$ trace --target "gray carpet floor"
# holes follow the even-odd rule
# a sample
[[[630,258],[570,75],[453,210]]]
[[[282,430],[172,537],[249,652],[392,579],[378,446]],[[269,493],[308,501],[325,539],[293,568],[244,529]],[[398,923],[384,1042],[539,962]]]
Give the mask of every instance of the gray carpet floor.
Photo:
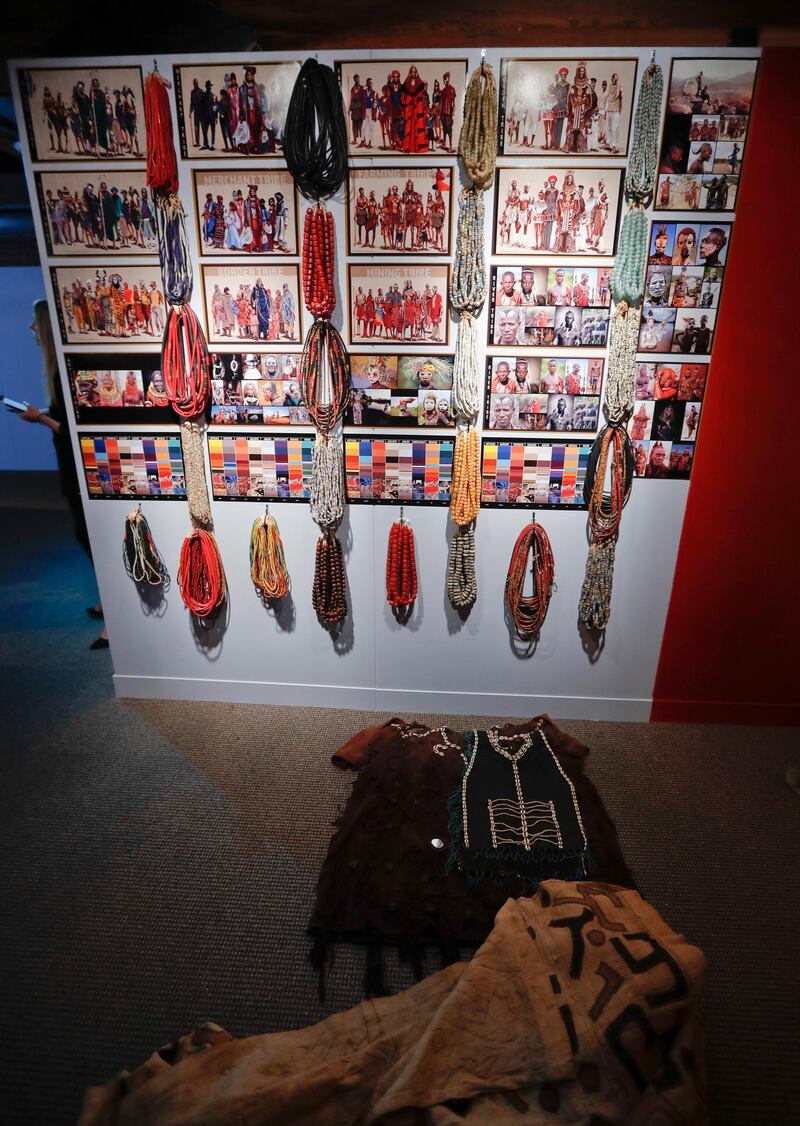
[[[238,1036],[303,1026],[360,1000],[362,954],[345,950],[336,956],[325,1008],[320,1004],[304,931],[334,817],[349,793],[350,778],[329,765],[329,751],[356,730],[383,717],[374,713],[114,700],[108,653],[86,651],[98,630],[83,611],[96,598],[90,566],[70,538],[67,513],[0,509],[0,594],[3,703],[0,763],[0,1002],[4,1032],[0,1063],[0,1121],[17,1126],[74,1123],[85,1086],[139,1063],[159,1044],[211,1018]],[[709,971],[704,1007],[713,1121],[724,1126],[795,1123],[800,1099],[798,977],[800,970],[800,902],[798,898],[800,801],[783,782],[786,764],[800,759],[797,731],[565,721],[563,727],[591,747],[589,771],[618,826],[623,849],[643,892],[672,925],[707,952]],[[471,718],[423,715],[425,723],[470,727]],[[387,977],[395,989],[412,982],[405,968],[392,963]]]

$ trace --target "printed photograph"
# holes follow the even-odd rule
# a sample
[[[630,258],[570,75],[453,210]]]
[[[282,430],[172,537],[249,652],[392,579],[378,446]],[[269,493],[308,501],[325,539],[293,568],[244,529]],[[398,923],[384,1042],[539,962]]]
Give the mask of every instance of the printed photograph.
[[[233,154],[245,156],[281,155],[285,120],[291,94],[300,66],[298,61],[284,62],[261,62],[257,64],[225,63],[219,64],[203,63],[174,66],[174,74],[181,149],[184,159],[196,157],[224,159]]]
[[[179,434],[154,434],[134,436],[111,434],[83,434],[79,437],[89,499],[122,499],[139,497],[150,499],[184,499],[186,495],[185,474]]]
[[[555,429],[593,432],[597,427],[604,360],[589,358],[572,358],[565,360],[553,357],[532,358],[491,356],[487,360],[487,386],[485,400],[485,423],[488,429],[509,430],[542,430]],[[564,400],[563,408],[559,406],[560,398]]]
[[[669,352],[671,349],[677,314],[677,310],[673,308],[652,306],[646,302],[643,306],[639,335],[639,352]]]
[[[466,59],[380,60],[336,61],[335,67],[341,86],[351,154],[408,155],[456,153],[462,123],[467,67]]]
[[[118,353],[66,354],[65,359],[77,422],[104,423],[125,422],[174,423],[175,418],[166,395],[161,367],[161,352],[138,354],[126,354],[121,360]]]
[[[211,366],[211,394],[210,419],[213,424],[266,425],[310,425],[310,417],[303,401],[299,373],[300,353],[224,353],[212,352],[210,356]]]
[[[345,471],[347,498],[350,503],[370,502],[375,503],[423,503],[445,505],[450,502],[453,455],[453,439],[425,438],[347,438],[345,440]]]
[[[681,364],[680,369],[680,375],[677,398],[681,400],[703,402],[708,370],[708,364]]]
[[[202,265],[200,269],[205,302],[207,337],[209,344],[249,340],[254,342],[301,343],[301,333],[299,291],[299,273],[297,265],[280,265],[265,263],[261,265]]]
[[[722,211],[733,210],[744,151],[758,63],[757,59],[718,58],[714,59],[673,59],[667,110],[661,146],[655,208],[660,211],[669,209]]]
[[[680,222],[656,222],[651,225],[648,266],[691,266],[718,267],[725,264],[731,232],[731,223],[688,223]]]
[[[142,71],[140,67],[128,66],[87,68],[47,68],[23,69],[18,72],[32,161],[72,161],[92,159],[105,160],[119,159],[144,161],[146,153]]]
[[[388,263],[378,266],[348,265],[350,297],[349,311],[351,343],[373,343],[387,341],[394,345],[448,344],[449,335],[448,294],[449,269],[447,265],[412,266],[401,263]]]
[[[671,351],[676,353],[709,355],[712,348],[716,316],[716,311],[710,309],[707,313],[686,312],[678,310],[674,330],[674,336]]]
[[[632,110],[636,95],[637,59],[521,59],[507,58],[502,60],[498,152],[505,155],[542,155],[557,152],[575,155],[626,155]]]
[[[66,171],[34,173],[48,253],[54,256],[112,254],[143,255],[158,256],[158,247],[152,199],[143,170],[107,169],[74,173]]]
[[[131,341],[160,343],[165,323],[165,308],[160,266],[147,263],[117,267],[87,263],[83,266],[61,266],[49,268],[56,301],[62,340],[65,344],[84,343],[126,344]]]
[[[372,255],[384,253],[416,255],[435,254],[450,255],[452,222],[452,180],[454,168],[449,164],[441,167],[405,168],[351,167],[348,178],[348,251],[351,255]]]
[[[198,239],[201,255],[298,254],[298,218],[293,180],[288,170],[276,169],[272,171],[194,171],[195,199]]]
[[[482,446],[481,487],[481,503],[502,506],[520,506],[546,508],[569,507],[585,507],[584,492],[585,475],[592,444],[583,440],[552,443],[484,438]]]
[[[496,174],[495,254],[611,255],[615,252],[623,173],[622,169],[565,168],[544,167],[535,169],[499,168]]]
[[[351,400],[345,421],[347,425],[368,427],[393,426],[420,426],[452,428],[454,424],[451,405],[451,394],[453,374],[453,356],[351,355]]]
[[[310,496],[314,439],[313,435],[255,436],[250,435],[234,436],[213,433],[207,436],[213,498],[217,500],[308,501]]]
[[[518,267],[496,266],[492,268],[491,306],[489,321],[489,343],[500,346],[571,347],[605,347],[608,333],[611,267],[579,267],[534,265]]]

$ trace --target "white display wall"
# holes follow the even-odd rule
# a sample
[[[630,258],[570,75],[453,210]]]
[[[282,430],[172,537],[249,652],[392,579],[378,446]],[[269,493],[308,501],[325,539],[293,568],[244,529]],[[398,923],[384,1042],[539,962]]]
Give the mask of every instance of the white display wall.
[[[586,512],[565,510],[536,512],[551,537],[556,563],[556,586],[538,645],[528,646],[518,640],[504,610],[504,583],[512,547],[530,511],[483,508],[476,526],[478,601],[466,617],[451,607],[446,596],[447,547],[453,528],[446,508],[421,505],[405,508],[416,538],[420,591],[409,623],[398,625],[385,598],[385,559],[389,529],[398,512],[396,506],[349,505],[341,527],[349,591],[349,613],[341,631],[332,633],[318,623],[310,602],[317,531],[306,504],[274,503],[292,583],[292,593],[276,613],[263,607],[250,581],[248,552],[251,523],[262,508],[256,502],[212,502],[215,530],[227,576],[228,596],[224,618],[208,628],[195,623],[184,606],[176,582],[180,546],[191,526],[185,502],[142,501],[142,508],[173,581],[160,609],[149,612],[123,567],[122,538],[130,500],[90,500],[83,483],[79,432],[147,432],[148,426],[94,426],[71,427],[98,582],[108,626],[116,692],[119,696],[175,698],[414,711],[523,715],[545,710],[558,717],[647,719],[690,482],[637,480],[624,515],[617,552],[611,619],[599,649],[582,637],[576,621],[588,545]],[[502,57],[581,59],[587,56],[638,58],[637,84],[652,52],[628,48],[527,50],[517,47],[485,51],[499,79]],[[226,165],[211,160],[179,160],[181,197],[189,215],[187,228],[196,264],[200,257],[193,207],[192,170],[262,165],[257,157],[242,161],[233,156]],[[347,271],[344,188],[329,206],[336,220],[338,307],[333,319],[347,337]],[[467,58],[469,72],[481,62],[479,49],[422,52],[315,52],[318,61],[332,65],[336,59]],[[753,57],[756,51],[660,49],[655,54],[668,83],[671,57]],[[495,200],[491,190],[486,198],[486,242],[489,264],[510,261],[491,255]],[[33,208],[42,261],[65,266],[79,261],[68,257],[49,258],[38,208]],[[63,352],[107,351],[105,344],[65,348],[57,341],[66,401],[70,402]],[[198,56],[158,58],[159,71],[171,77],[174,63],[198,63]],[[242,54],[239,63],[301,58],[302,54]],[[26,134],[20,127],[31,199],[37,197]],[[147,74],[152,58],[102,59],[102,65],[140,65]],[[503,158],[503,164],[529,167],[554,163],[543,157],[535,159]],[[65,59],[12,62],[12,67],[67,66]],[[203,298],[197,269],[192,304],[203,322]],[[597,156],[592,166],[624,168],[623,157]],[[424,155],[403,159],[436,168],[444,158]],[[385,167],[393,158],[358,156],[358,163]],[[149,350],[134,343],[113,346],[121,354]],[[479,317],[479,339],[486,341],[488,308]],[[231,55],[207,54],[204,62],[231,63]],[[70,67],[101,65],[100,60],[69,60]],[[23,123],[17,80],[13,81],[19,123]],[[35,170],[63,169],[66,164],[42,162]],[[571,158],[558,154],[557,164],[567,167]],[[600,256],[591,265],[609,264],[613,259]],[[55,322],[54,296],[45,277]],[[135,261],[120,253],[114,264]],[[712,365],[711,380],[725,378]]]

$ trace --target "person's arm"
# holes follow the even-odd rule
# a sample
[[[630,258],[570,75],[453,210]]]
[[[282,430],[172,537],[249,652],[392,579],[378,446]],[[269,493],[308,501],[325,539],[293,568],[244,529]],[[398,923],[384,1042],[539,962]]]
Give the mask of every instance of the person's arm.
[[[50,418],[47,413],[34,406],[29,404],[25,412],[20,413],[18,417],[26,422],[35,423],[41,423],[48,427],[54,434],[59,434],[62,425],[57,421]]]

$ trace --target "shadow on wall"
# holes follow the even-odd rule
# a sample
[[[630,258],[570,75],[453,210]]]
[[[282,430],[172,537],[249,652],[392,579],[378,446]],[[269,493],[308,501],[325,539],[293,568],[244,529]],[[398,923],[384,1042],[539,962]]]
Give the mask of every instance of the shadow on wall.
[[[48,405],[43,373],[42,355],[30,327],[33,315],[33,302],[44,295],[44,285],[40,266],[0,268],[0,339],[2,343],[2,362],[0,366],[0,393],[13,399],[31,402],[40,407]],[[49,428],[25,423],[4,407],[0,407],[0,470],[56,470],[57,466]]]

